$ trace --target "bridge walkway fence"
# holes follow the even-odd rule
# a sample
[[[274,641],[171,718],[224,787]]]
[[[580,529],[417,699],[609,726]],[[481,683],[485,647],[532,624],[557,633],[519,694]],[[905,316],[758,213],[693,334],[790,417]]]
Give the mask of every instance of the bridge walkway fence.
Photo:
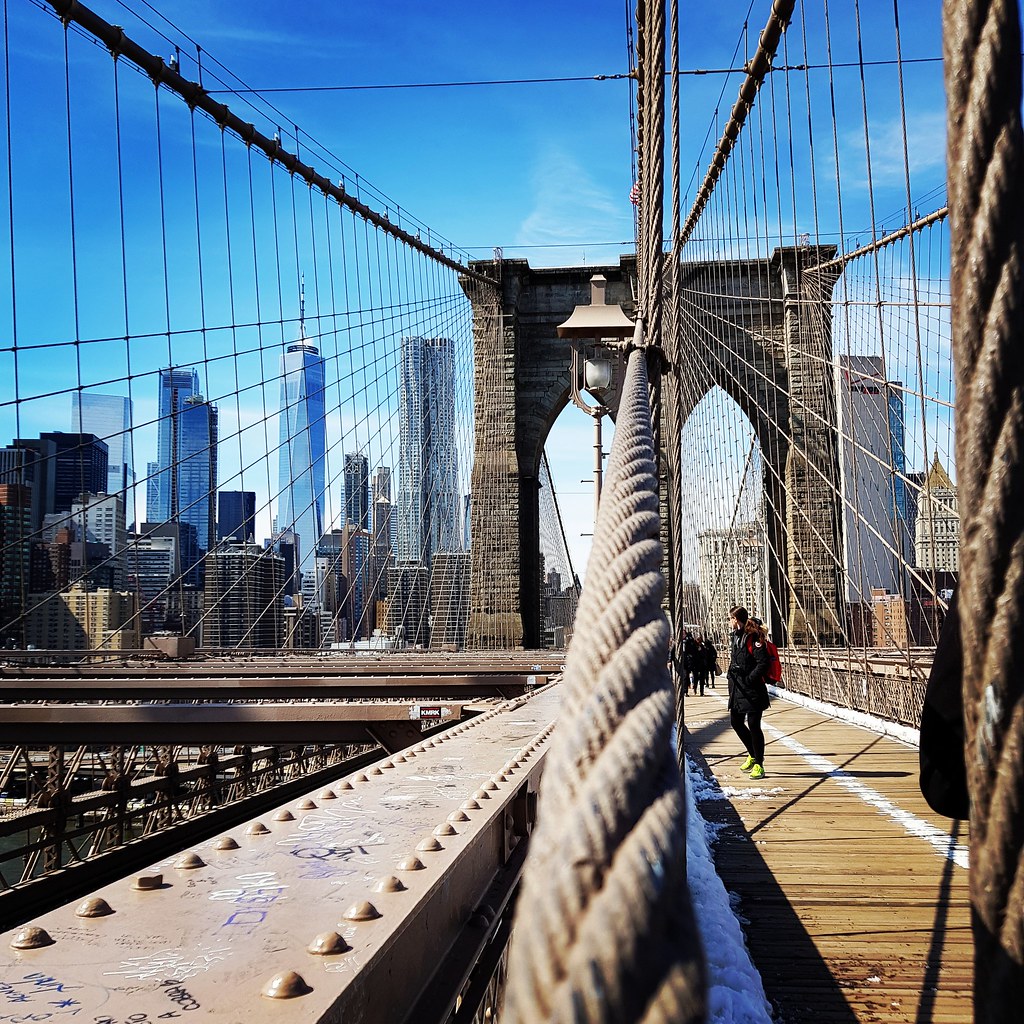
[[[743,751],[730,727],[724,691],[706,690],[706,697],[687,697],[685,746],[696,805],[704,818],[716,867],[743,925],[746,941],[777,1019],[792,1024],[851,1024],[858,1022],[970,1021],[973,947],[971,938],[967,823],[939,817],[925,803],[918,786],[918,753],[915,747],[779,696],[763,719],[766,737],[765,778],[753,783],[740,769]],[[709,962],[716,960],[716,950],[708,949]]]

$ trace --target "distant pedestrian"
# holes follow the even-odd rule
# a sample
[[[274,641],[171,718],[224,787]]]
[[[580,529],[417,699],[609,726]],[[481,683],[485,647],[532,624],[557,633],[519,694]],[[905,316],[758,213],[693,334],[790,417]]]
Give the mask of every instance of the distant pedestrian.
[[[702,636],[695,638],[695,650],[693,655],[694,663],[694,692],[696,696],[699,687],[699,694],[703,697],[708,678],[708,669],[706,653]]]
[[[692,693],[697,694],[697,677],[702,659],[700,646],[690,630],[686,630],[684,642],[684,668],[687,684],[687,693],[692,687]]]
[[[769,660],[764,631],[752,621],[746,609],[735,605],[730,611],[729,625],[731,630],[730,646],[731,658],[728,674],[729,708],[731,725],[746,749],[748,755],[740,770],[750,771],[750,777],[756,780],[764,777],[764,753],[765,743],[761,723],[762,714],[770,705],[765,681]]]
[[[706,669],[711,688],[716,688],[716,684],[715,680],[719,670],[717,658],[718,654],[717,648],[710,637],[705,637],[703,644]]]

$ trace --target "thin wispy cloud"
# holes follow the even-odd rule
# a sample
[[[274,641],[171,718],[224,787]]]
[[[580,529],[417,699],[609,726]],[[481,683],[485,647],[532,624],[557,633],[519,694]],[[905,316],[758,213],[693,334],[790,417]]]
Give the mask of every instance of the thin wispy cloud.
[[[873,118],[869,123],[869,137],[871,154],[871,179],[876,188],[903,184],[905,179],[905,157],[908,164],[912,188],[918,192],[917,178],[944,172],[946,131],[944,111],[917,112],[907,121],[905,140],[903,124],[898,112],[886,118]],[[867,161],[863,130],[862,126],[846,132],[843,142],[847,157],[841,156],[841,163],[844,168],[844,184],[848,187],[868,188]],[[856,168],[855,177],[850,174],[850,168]]]
[[[559,148],[548,148],[541,155],[530,174],[533,193],[533,208],[524,219],[516,236],[516,245],[543,245],[571,243],[592,239],[628,238],[633,234],[628,197],[613,195],[606,187],[602,187],[575,156]]]

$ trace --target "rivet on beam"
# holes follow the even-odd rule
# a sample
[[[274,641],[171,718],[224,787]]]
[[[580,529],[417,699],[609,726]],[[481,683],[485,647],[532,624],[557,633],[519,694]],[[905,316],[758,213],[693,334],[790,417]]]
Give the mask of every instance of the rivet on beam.
[[[342,916],[345,921],[361,922],[376,919],[382,916],[373,904],[364,900],[351,905]]]
[[[307,947],[307,951],[313,955],[324,956],[336,955],[345,952],[351,948],[337,931],[328,931],[316,935]]]
[[[273,999],[289,999],[307,994],[313,990],[296,971],[285,971],[274,976],[266,983],[261,991],[262,996]]]
[[[26,950],[40,948],[54,944],[52,937],[42,927],[30,925],[24,927],[17,932],[10,943],[12,948]]]
[[[111,915],[114,911],[103,897],[91,897],[82,902],[75,910],[75,916],[82,918],[93,918]]]

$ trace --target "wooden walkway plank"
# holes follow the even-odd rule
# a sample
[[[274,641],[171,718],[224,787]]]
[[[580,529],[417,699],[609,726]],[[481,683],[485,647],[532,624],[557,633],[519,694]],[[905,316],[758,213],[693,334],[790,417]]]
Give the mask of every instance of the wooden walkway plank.
[[[918,751],[908,745],[778,698],[765,715],[765,778],[754,783],[739,769],[745,754],[729,725],[724,692],[710,691],[705,697],[687,697],[685,747],[698,772],[693,781],[700,811],[715,834],[713,849],[716,867],[728,891],[734,894],[751,955],[780,1024],[878,1022],[929,1024],[968,1024],[971,1020],[972,957],[967,864],[967,826],[933,814],[918,789]]]

